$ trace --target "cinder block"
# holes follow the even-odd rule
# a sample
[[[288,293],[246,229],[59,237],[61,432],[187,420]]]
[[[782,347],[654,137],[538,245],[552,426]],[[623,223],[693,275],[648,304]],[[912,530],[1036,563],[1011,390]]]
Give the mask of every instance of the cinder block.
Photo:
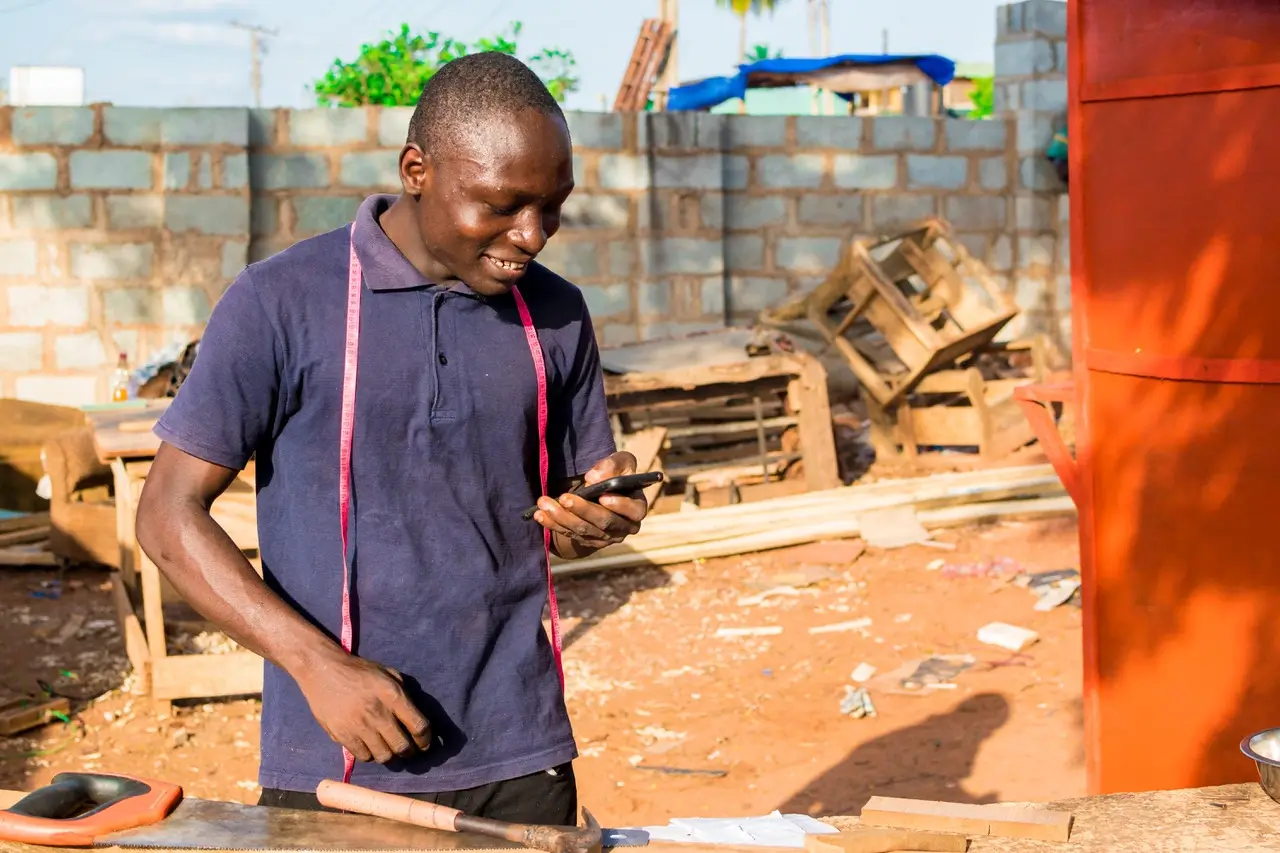
[[[861,118],[852,116],[797,116],[795,122],[797,147],[804,148],[840,149],[854,151],[860,150],[863,132]]]
[[[1017,267],[1024,270],[1031,268],[1052,268],[1056,252],[1055,237],[1046,235],[1019,235],[1018,240],[1018,248]]]
[[[71,186],[76,189],[150,189],[153,185],[152,154],[140,151],[82,151],[73,151],[69,157]]]
[[[1072,279],[1069,271],[1064,271],[1055,276],[1055,286],[1054,299],[1055,309],[1059,311],[1069,311],[1072,303]]]
[[[995,47],[995,74],[996,78],[1025,77],[1055,72],[1055,58],[1053,42],[1045,37],[998,42]]]
[[[1023,157],[1019,165],[1019,179],[1022,188],[1035,191],[1059,191],[1063,189],[1061,181],[1051,163],[1042,156]]]
[[[776,304],[786,297],[788,292],[787,280],[783,278],[773,278],[746,276],[731,276],[729,280],[729,311],[735,314],[750,313],[754,314]]]
[[[787,146],[787,116],[724,115],[728,148],[780,148]]]
[[[191,326],[204,324],[209,319],[210,307],[208,296],[202,289],[195,287],[170,286],[161,291],[161,318],[164,325],[181,326]]]
[[[230,281],[235,279],[246,268],[248,261],[248,243],[229,240],[224,243],[221,250],[221,271],[223,279]]]
[[[42,107],[23,107],[15,108],[12,115],[12,139],[17,146],[41,145],[82,145],[93,135],[94,114],[92,109],[83,107],[46,106]]]
[[[750,161],[748,157],[736,155],[726,155],[722,158],[723,174],[723,190],[740,190],[745,189],[749,186],[750,172]]]
[[[636,254],[634,240],[613,240],[608,245],[608,253],[609,257],[608,268],[609,275],[621,278],[631,278],[637,269]]]
[[[966,157],[950,156],[911,155],[907,157],[908,189],[934,188],[956,190],[963,188],[967,184],[968,161]]]
[[[795,272],[815,272],[828,270],[835,265],[842,243],[839,238],[812,237],[799,237],[795,238],[782,238],[777,241],[775,252],[776,267]]]
[[[597,149],[620,149],[623,143],[623,116],[619,113],[568,111],[565,116],[574,148]]]
[[[1067,109],[1068,99],[1067,81],[1061,78],[1024,81],[1020,86],[1020,97],[1018,109],[1040,112],[1062,112]]]
[[[908,227],[925,218],[934,215],[936,209],[934,197],[929,195],[910,195],[895,194],[873,196],[871,202],[871,216],[874,229],[879,233],[891,232],[904,227]]]
[[[725,194],[704,194],[701,199],[701,222],[706,227],[739,230],[757,229],[772,225],[786,224],[787,218],[787,199],[782,196],[750,196],[738,193]]]
[[[586,174],[586,163],[585,158],[578,154],[573,154],[573,170],[575,185],[579,187],[583,186],[587,183]]]
[[[1016,82],[998,83],[993,86],[993,110],[996,115],[1003,115],[1020,109],[1020,84]]]
[[[888,116],[871,119],[873,141],[875,149],[899,151],[932,151],[935,147],[937,135],[937,121],[931,118],[919,117]]]
[[[1057,115],[1050,113],[1035,113],[1023,110],[1017,116],[1017,150],[1021,156],[1043,156],[1052,140],[1057,122]]]
[[[1007,220],[1006,201],[1003,196],[958,196],[950,196],[946,201],[946,216],[956,230],[974,231],[993,230],[1004,228]]]
[[[1019,195],[1014,199],[1015,221],[1015,227],[1019,230],[1042,231],[1052,231],[1055,226],[1056,212],[1054,202],[1051,197],[1043,195]]]
[[[296,147],[328,147],[343,146],[366,141],[368,134],[368,114],[364,108],[314,108],[291,110],[288,114],[289,142]],[[403,145],[403,138],[398,144]]]
[[[5,371],[20,372],[36,371],[43,368],[44,335],[39,332],[0,332],[0,363]]]
[[[801,225],[832,225],[859,228],[863,225],[863,197],[857,194],[842,194],[840,195],[805,195],[800,199],[798,207],[798,220]]]
[[[553,238],[545,245],[537,260],[552,271],[571,281],[581,278],[587,278],[599,275],[600,263],[598,247],[594,242],[574,241]]]
[[[765,267],[765,247],[764,240],[761,236],[739,235],[734,235],[726,238],[724,242],[724,260],[729,272],[759,270]]]
[[[95,280],[148,278],[151,273],[154,250],[150,243],[101,244],[74,243],[70,246],[71,260],[71,272],[74,277]]]
[[[93,375],[81,376],[30,375],[18,377],[15,382],[15,396],[19,399],[49,404],[74,407],[98,402],[98,379]]]
[[[381,147],[401,150],[406,145],[410,121],[416,107],[383,107],[378,112],[378,143]]]
[[[87,228],[92,224],[93,214],[91,197],[87,195],[51,196],[18,195],[13,197],[13,226],[18,229],[70,229]]]
[[[35,276],[37,271],[37,243],[33,240],[18,239],[0,241],[0,276]]]
[[[278,115],[278,110],[274,108],[250,108],[248,114],[249,146],[255,148],[268,147],[275,144]]]
[[[947,149],[954,152],[983,151],[1003,151],[1007,143],[1007,121],[998,118],[981,120],[959,119],[949,119],[944,122],[944,126]]]
[[[652,181],[647,159],[618,153],[600,156],[598,163],[598,184],[603,189],[626,190],[641,190],[650,188]]]
[[[723,275],[718,275],[701,280],[699,284],[699,302],[702,315],[724,316],[726,304],[726,281]]]
[[[51,190],[57,187],[57,162],[53,155],[41,151],[27,154],[0,154],[0,191],[21,190]]]
[[[645,280],[637,283],[637,308],[639,317],[661,317],[669,315],[671,308],[671,286],[669,280],[651,281]]]
[[[1005,189],[1008,184],[1008,177],[1009,165],[1004,157],[983,158],[979,164],[979,183],[983,189],[997,191]]]
[[[820,155],[792,154],[794,155],[770,155],[761,157],[757,162],[757,183],[761,186],[769,188],[816,188],[822,185],[825,171],[825,158]]]
[[[1007,272],[1013,268],[1013,247],[1012,238],[1008,235],[999,235],[993,243],[988,262],[992,269],[999,272]]]
[[[1014,292],[1014,299],[1020,309],[1026,312],[1044,312],[1049,310],[1050,304],[1051,285],[1040,277],[1022,274],[1016,277]]]
[[[1054,38],[1067,38],[1067,3],[1060,0],[1027,0],[1023,23],[1024,31],[1045,35]]]
[[[1055,64],[1055,71],[1065,75],[1068,70],[1068,42],[1064,40],[1054,42]]]
[[[703,114],[692,112],[646,112],[637,115],[637,145],[641,152],[653,149],[705,149],[720,150],[726,142],[725,116],[717,114]]]
[[[242,189],[249,186],[248,158],[246,154],[225,154],[222,159],[222,175],[221,186],[225,189]]]
[[[255,190],[270,190],[327,187],[330,183],[329,163],[326,155],[317,153],[274,155],[266,154],[249,156],[250,182]]]
[[[135,195],[119,196],[113,195],[106,198],[107,221],[110,228],[119,230],[153,228],[160,228],[164,219],[164,197],[159,195]]]
[[[154,323],[157,318],[157,291],[149,288],[123,288],[101,290],[104,317],[107,322],[123,325],[141,325]]]
[[[193,231],[209,235],[232,236],[249,234],[250,215],[248,199],[236,196],[207,196],[188,194],[166,196],[164,210],[164,225],[175,233]]]
[[[400,187],[398,152],[384,149],[370,152],[360,152],[343,155],[340,162],[340,183],[346,186],[382,189],[399,191]]]
[[[226,145],[247,147],[249,143],[249,109],[237,107],[219,108],[168,108],[160,111],[161,137],[164,144],[174,146]]]
[[[9,325],[17,327],[37,327],[51,325],[67,327],[79,327],[87,325],[89,320],[89,289],[81,287],[52,287],[40,285],[9,285],[7,289]]]
[[[359,196],[300,196],[293,199],[295,230],[302,235],[311,235],[330,231],[344,226],[353,221],[363,198]]]
[[[574,192],[565,202],[561,211],[561,224],[563,228],[618,229],[625,228],[630,218],[629,198],[623,196]]]
[[[639,339],[638,327],[633,323],[610,323],[598,328],[598,336],[602,346],[616,346],[636,343]]]
[[[837,155],[834,159],[834,179],[836,187],[851,189],[892,189],[898,185],[898,157],[891,155]]]
[[[686,156],[660,156],[654,159],[653,184],[659,188],[667,188],[697,190],[720,190],[723,186],[722,158],[718,153]]]
[[[164,189],[169,190],[185,190],[190,182],[191,165],[190,154],[186,152],[167,152],[164,156]]]
[[[210,154],[206,153],[202,155],[198,155],[199,164],[197,172],[197,188],[200,190],[211,190],[213,186],[212,161]]]
[[[104,137],[108,144],[118,146],[157,146],[162,142],[161,119],[162,110],[154,108],[124,107],[107,106],[104,110]]]
[[[589,285],[580,286],[590,314],[593,318],[603,318],[628,315],[630,308],[630,287],[625,284]]]
[[[642,247],[641,256],[643,268],[648,274],[704,275],[721,272],[724,268],[724,252],[720,241],[695,238],[678,238],[670,237],[649,241]]]
[[[961,244],[972,258],[980,260],[985,259],[987,253],[988,237],[982,234],[959,234],[955,237]]]
[[[81,332],[59,335],[54,339],[54,346],[56,367],[60,370],[88,370],[100,368],[108,363],[102,339],[97,332]]]
[[[1063,193],[1059,196],[1058,203],[1058,220],[1061,225],[1069,225],[1070,219],[1070,198],[1068,193]]]
[[[252,196],[250,205],[251,235],[256,236],[267,236],[275,234],[279,228],[279,207],[281,200],[277,198],[268,196]]]

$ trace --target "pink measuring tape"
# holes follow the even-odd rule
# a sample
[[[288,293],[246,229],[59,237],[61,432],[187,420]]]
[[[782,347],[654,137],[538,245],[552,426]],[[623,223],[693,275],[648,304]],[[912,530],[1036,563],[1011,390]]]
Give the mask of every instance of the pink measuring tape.
[[[351,459],[355,414],[354,408],[358,361],[362,268],[352,240],[350,247],[344,366],[340,420],[339,503],[343,569],[340,640],[342,648],[350,654],[353,649],[353,628],[350,583],[351,574],[347,559],[351,477]],[[547,375],[541,345],[528,307],[517,287],[512,290],[534,366],[537,383],[537,417],[540,485],[543,494],[547,493],[549,461],[546,439],[548,416]],[[564,680],[559,612],[550,562],[551,531],[543,529],[543,546],[547,575],[553,652],[562,688]],[[349,782],[354,766],[354,756],[343,746],[344,771],[343,782]]]

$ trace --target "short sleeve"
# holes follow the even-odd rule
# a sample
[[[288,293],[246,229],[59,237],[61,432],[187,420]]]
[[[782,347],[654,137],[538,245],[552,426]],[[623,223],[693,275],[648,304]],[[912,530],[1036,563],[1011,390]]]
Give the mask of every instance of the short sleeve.
[[[616,449],[607,408],[600,358],[593,325],[583,300],[575,350],[562,387],[550,406],[548,422],[548,442],[552,479],[564,479],[581,476],[602,459],[612,454]]]
[[[274,428],[281,385],[282,347],[247,269],[237,278],[216,303],[200,342],[194,365],[154,429],[157,437],[193,456],[227,468],[241,470]]]

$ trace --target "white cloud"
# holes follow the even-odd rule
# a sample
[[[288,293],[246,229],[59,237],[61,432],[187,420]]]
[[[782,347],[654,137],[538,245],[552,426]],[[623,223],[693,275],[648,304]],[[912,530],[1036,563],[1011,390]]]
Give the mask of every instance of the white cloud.
[[[246,0],[114,0],[112,12],[135,13],[167,13],[206,12],[249,8],[251,4]]]
[[[248,47],[249,41],[247,33],[223,23],[178,21],[128,20],[115,22],[95,31],[100,40],[112,40],[131,37],[159,43],[188,46]]]

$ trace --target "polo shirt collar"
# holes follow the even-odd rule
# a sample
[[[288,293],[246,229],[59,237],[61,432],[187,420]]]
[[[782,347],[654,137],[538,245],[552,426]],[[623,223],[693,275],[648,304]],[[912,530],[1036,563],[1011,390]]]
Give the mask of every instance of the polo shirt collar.
[[[355,250],[362,266],[365,285],[372,291],[390,291],[437,287],[442,286],[427,278],[412,265],[381,228],[378,218],[398,197],[390,194],[374,194],[365,199],[359,207],[354,222],[352,236]],[[459,283],[463,291],[469,289]]]

